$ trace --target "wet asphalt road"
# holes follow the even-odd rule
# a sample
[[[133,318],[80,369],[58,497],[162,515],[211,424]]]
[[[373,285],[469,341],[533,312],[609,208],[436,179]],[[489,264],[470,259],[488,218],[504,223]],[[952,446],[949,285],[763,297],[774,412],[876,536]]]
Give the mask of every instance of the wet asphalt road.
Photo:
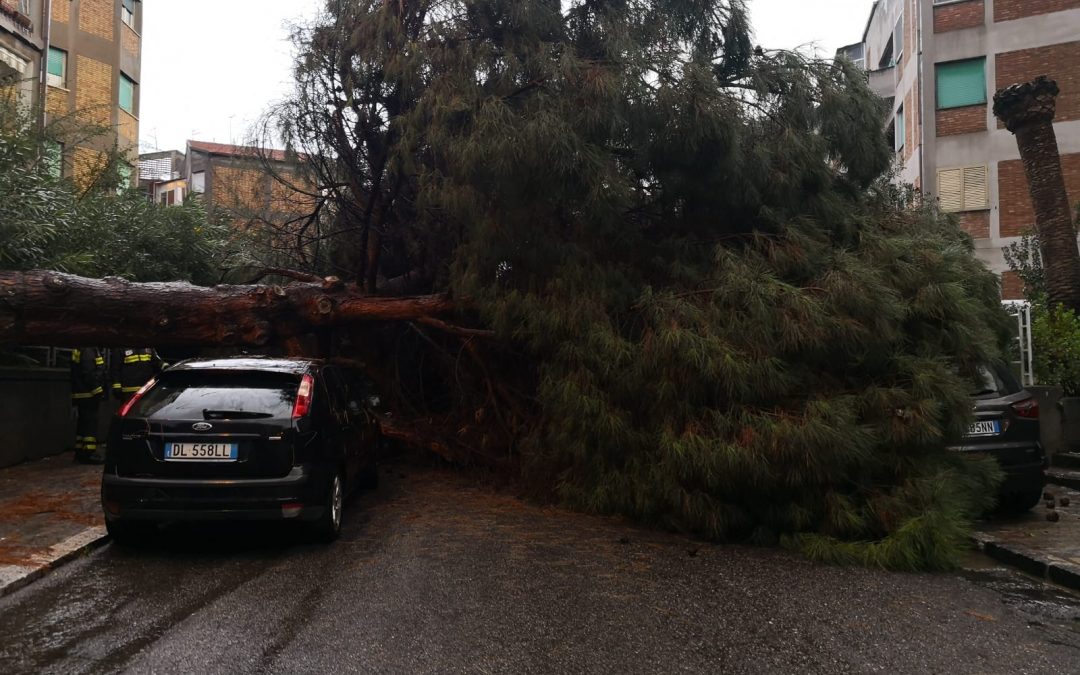
[[[527,505],[504,493],[474,487],[462,476],[437,470],[404,468],[385,475],[380,489],[350,502],[342,539],[327,548],[274,528],[171,528],[146,547],[132,552],[110,545],[0,601],[0,672],[272,673],[299,672],[485,673],[698,672],[1080,673],[1080,600],[1013,574],[991,569],[952,575],[910,575],[812,565],[780,550],[703,545],[682,537],[633,528],[616,521]]]

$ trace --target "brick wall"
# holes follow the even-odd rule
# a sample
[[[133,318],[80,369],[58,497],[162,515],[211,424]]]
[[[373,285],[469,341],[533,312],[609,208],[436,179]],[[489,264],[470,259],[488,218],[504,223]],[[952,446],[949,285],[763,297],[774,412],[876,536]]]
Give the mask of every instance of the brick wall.
[[[934,19],[934,33],[941,33],[984,25],[985,9],[985,0],[968,0],[968,1],[955,4],[937,6],[933,7]]]
[[[47,92],[45,110],[50,115],[57,115],[61,116],[69,114],[69,98],[68,91],[49,86]]]
[[[998,163],[1000,227],[1000,237],[1020,236],[1034,228],[1034,213],[1022,160],[1011,160]],[[1071,206],[1080,203],[1080,153],[1062,155],[1062,167]]]
[[[258,169],[214,163],[212,170],[212,196],[214,205],[236,213],[251,214],[263,211],[266,207],[268,196],[266,183],[267,175]]]
[[[938,137],[945,136],[987,131],[987,117],[988,111],[986,103],[977,105],[940,110],[936,111],[936,133]]]
[[[69,22],[70,18],[70,1],[60,1],[54,0],[51,7],[51,17],[52,21],[63,23]]]
[[[1080,119],[1080,42],[1071,42],[1046,47],[996,54],[996,88],[1000,89],[1010,85],[1029,81],[1040,75],[1047,75],[1056,81],[1061,91],[1057,101],[1057,113],[1054,121],[1063,121]],[[999,121],[998,128],[1004,128]]]
[[[1080,8],[1080,0],[994,0],[994,22],[1000,22],[1070,9]]]
[[[1024,284],[1016,272],[1011,271],[1007,271],[1002,274],[1001,280],[1002,290],[1001,294],[1003,299],[1008,300],[1017,300],[1024,299]]]
[[[133,151],[137,159],[138,133],[138,121],[135,117],[123,110],[119,110],[118,113],[119,120],[118,135],[119,144],[122,151]]]
[[[79,29],[83,31],[110,41],[114,40],[114,28],[116,21],[115,9],[116,5],[115,0],[81,0],[79,11]],[[59,4],[64,4],[63,0]]]
[[[89,123],[111,127],[113,100],[112,95],[113,69],[110,65],[79,54],[77,59],[75,96],[76,94],[76,108],[80,116]]]
[[[982,239],[989,238],[990,234],[990,212],[986,210],[981,211],[972,211],[959,213],[959,224],[962,229],[976,239]]]
[[[138,58],[140,51],[140,38],[131,28],[126,25],[122,25],[121,45],[124,51],[133,58]]]
[[[80,146],[74,149],[72,163],[72,178],[76,185],[83,189],[89,186],[107,166],[108,158],[104,153]]]

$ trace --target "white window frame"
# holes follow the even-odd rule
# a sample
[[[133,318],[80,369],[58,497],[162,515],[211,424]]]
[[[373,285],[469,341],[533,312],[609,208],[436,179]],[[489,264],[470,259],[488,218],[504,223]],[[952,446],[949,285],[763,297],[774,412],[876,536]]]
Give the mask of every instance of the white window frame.
[[[134,12],[129,12],[122,0],[121,1],[121,21],[126,25],[133,30],[135,29],[134,23]]]

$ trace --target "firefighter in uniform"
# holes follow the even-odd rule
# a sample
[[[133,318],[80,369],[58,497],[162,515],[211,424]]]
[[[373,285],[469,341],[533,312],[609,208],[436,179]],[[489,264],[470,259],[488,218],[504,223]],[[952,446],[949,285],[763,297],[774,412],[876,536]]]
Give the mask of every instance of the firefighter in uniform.
[[[100,404],[104,397],[104,388],[106,369],[103,353],[93,346],[73,350],[71,360],[72,392],[73,402],[77,410],[75,446],[75,460],[84,463],[102,463],[103,459],[99,453],[98,434]]]
[[[111,387],[114,398],[125,402],[147,382],[159,373],[164,365],[161,359],[152,348],[132,349],[114,349],[110,355],[110,375]]]

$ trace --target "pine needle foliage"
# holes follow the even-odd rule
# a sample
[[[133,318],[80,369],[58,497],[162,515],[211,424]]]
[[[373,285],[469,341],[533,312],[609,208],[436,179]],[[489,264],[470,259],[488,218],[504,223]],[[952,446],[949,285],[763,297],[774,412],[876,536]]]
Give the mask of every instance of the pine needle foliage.
[[[883,106],[853,66],[754,48],[743,0],[498,0],[402,2],[328,2],[327,26],[351,30],[350,79],[403,95],[396,109],[356,106],[384,116],[389,165],[403,176],[410,227],[450,244],[435,285],[469,301],[518,358],[514,369],[535,374],[534,415],[521,443],[526,478],[551,488],[565,504],[594,513],[619,513],[719,540],[786,544],[821,560],[905,569],[943,568],[955,562],[971,517],[991,505],[999,473],[992,463],[956,458],[944,449],[970,419],[971,369],[999,355],[1003,323],[997,279],[974,259],[971,239],[930,207],[918,206],[887,182],[892,155],[882,132]],[[335,96],[362,96],[363,87],[349,85]]]

